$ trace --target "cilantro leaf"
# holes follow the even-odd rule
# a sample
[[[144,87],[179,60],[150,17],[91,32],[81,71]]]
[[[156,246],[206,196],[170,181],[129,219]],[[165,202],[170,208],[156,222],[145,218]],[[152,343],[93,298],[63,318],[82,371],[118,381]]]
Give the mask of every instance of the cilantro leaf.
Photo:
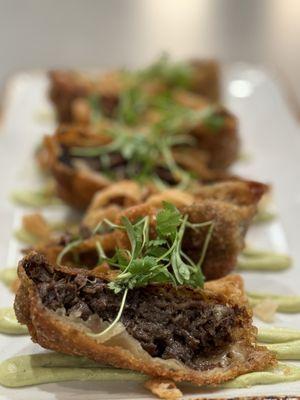
[[[203,125],[205,126],[213,132],[218,132],[223,127],[225,123],[225,117],[216,113],[212,113],[203,118]]]
[[[177,229],[180,224],[181,219],[181,215],[177,208],[172,204],[167,202],[163,202],[163,208],[157,215],[157,222],[156,229],[157,233],[160,238],[170,238],[174,240],[176,235]]]
[[[147,106],[147,100],[145,94],[141,89],[141,88],[137,86],[133,86],[122,93],[121,92],[120,103],[118,107],[118,118],[121,122],[129,125],[133,125],[137,123],[140,116],[145,110]]]

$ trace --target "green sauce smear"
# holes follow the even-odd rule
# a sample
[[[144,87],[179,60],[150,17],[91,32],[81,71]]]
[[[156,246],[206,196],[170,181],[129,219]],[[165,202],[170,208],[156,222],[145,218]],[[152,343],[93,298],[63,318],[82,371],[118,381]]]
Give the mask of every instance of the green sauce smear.
[[[233,380],[226,383],[221,386],[223,388],[246,388],[251,386],[263,384],[263,385],[268,384],[282,383],[296,381],[300,380],[300,368],[294,365],[290,365],[279,363],[277,367],[273,369],[266,371],[254,372],[239,376]]]
[[[80,357],[56,353],[49,353],[47,354],[40,354],[20,356],[14,357],[4,361],[0,365],[0,385],[8,387],[21,387],[46,383],[51,383],[74,380],[85,381],[111,381],[115,380],[144,381],[148,377],[140,373],[128,370],[118,369],[100,364],[84,357]],[[267,343],[267,347],[276,353],[278,359],[283,360],[300,360],[300,330],[294,330],[286,328],[271,328],[260,328],[258,332],[258,340]],[[268,371],[254,372],[240,376],[229,382],[220,385],[219,388],[242,388],[254,385],[296,381],[300,379],[300,367],[279,363],[277,367]],[[15,316],[12,308],[4,308],[0,310],[0,330],[2,333],[17,334],[24,334],[28,333],[26,327],[18,323]]]
[[[275,213],[267,210],[259,210],[255,216],[253,220],[254,223],[262,223],[269,222],[275,219],[277,216]]]
[[[54,195],[55,194],[48,192],[48,188],[42,189],[34,191],[30,190],[22,190],[13,192],[11,196],[13,202],[19,205],[29,207],[42,207],[52,205],[61,204],[61,200]]]
[[[294,340],[296,341],[291,341],[284,343],[280,343],[268,344],[267,347],[270,350],[275,352],[278,359],[283,360],[299,360],[300,358],[300,340]]]
[[[149,378],[145,375],[137,372],[109,367],[96,363],[85,358],[54,353],[49,354],[29,355],[14,357],[0,363],[0,385],[8,387],[22,387],[47,383],[51,383],[74,380],[85,381],[106,381],[121,380],[142,382]],[[260,384],[267,384],[296,381],[300,379],[300,367],[280,363],[277,367],[268,371],[254,372],[240,376],[229,382],[228,382],[217,387],[221,388],[242,388]]]
[[[0,269],[0,282],[4,283],[6,286],[10,286],[15,280],[17,277],[17,271],[15,267],[11,268]]]
[[[287,328],[277,327],[273,327],[269,328],[259,328],[258,331],[257,339],[261,342],[268,343],[277,343],[288,342],[298,340],[300,340],[300,330],[296,330]]]
[[[110,367],[106,367],[81,357],[70,356],[61,354],[52,353],[48,354],[32,355],[19,356],[8,359],[0,364],[0,385],[8,387],[22,387],[47,383],[51,383],[75,380],[86,381],[143,381],[148,378],[144,375],[133,371],[118,369]]]
[[[291,266],[292,260],[288,255],[284,254],[258,250],[249,248],[245,248],[238,258],[237,268],[240,270],[266,271],[279,271],[287,269]]]
[[[295,296],[289,295],[291,296],[285,295],[279,295],[268,293],[260,292],[262,293],[254,292],[248,292],[247,295],[251,306],[254,306],[258,304],[262,301],[266,299],[270,299],[275,301],[278,305],[278,311],[284,313],[299,313],[300,311],[300,296],[294,295]]]
[[[17,229],[14,233],[15,238],[21,242],[30,245],[35,245],[38,241],[39,240],[38,237],[30,233],[25,229],[23,228]]]
[[[16,318],[15,315],[13,308],[9,307],[7,308],[1,308],[0,311],[0,333],[10,334],[17,335],[21,335],[28,334],[27,326],[23,325],[19,324],[19,323]]]

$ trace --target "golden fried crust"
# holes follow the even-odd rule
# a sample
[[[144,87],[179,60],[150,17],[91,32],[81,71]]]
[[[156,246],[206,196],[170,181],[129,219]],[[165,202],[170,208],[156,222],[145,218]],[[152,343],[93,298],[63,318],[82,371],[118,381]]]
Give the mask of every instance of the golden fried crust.
[[[88,96],[91,90],[91,85],[88,81],[83,79],[79,79],[78,75],[71,72],[65,71],[60,71],[50,71],[49,76],[51,85],[50,87],[49,96],[51,100],[55,106],[55,109],[59,122],[71,122],[72,118],[72,110],[71,106],[74,99]]]
[[[241,374],[252,371],[261,370],[276,363],[274,355],[265,348],[253,344],[255,339],[255,330],[251,325],[251,320],[248,316],[241,331],[237,333],[239,345],[244,355],[242,360],[237,359],[225,368],[214,368],[210,370],[198,371],[185,367],[177,369],[171,368],[151,357],[140,358],[122,347],[102,344],[86,334],[82,328],[70,323],[64,318],[45,308],[41,302],[35,285],[28,277],[23,267],[24,263],[29,261],[31,256],[36,258],[36,254],[29,254],[19,265],[18,271],[21,284],[15,299],[15,312],[20,323],[27,325],[33,340],[48,349],[74,355],[82,355],[102,363],[107,363],[120,368],[132,369],[156,377],[171,379],[178,381],[188,381],[198,385],[215,385],[233,378]],[[229,304],[236,304],[240,297],[241,289],[241,283],[240,278],[232,276],[209,285],[205,290],[205,296],[219,297]],[[246,315],[249,307],[245,305]],[[68,271],[68,269],[61,267],[61,270]]]
[[[110,185],[110,181],[100,174],[88,169],[73,169],[58,162],[52,166],[52,172],[56,181],[57,193],[60,198],[73,207],[79,209],[85,209],[89,204],[94,195],[99,191],[106,188]]]
[[[197,200],[206,199],[213,199],[227,202],[241,206],[252,206],[257,204],[264,194],[268,192],[270,188],[268,185],[256,181],[236,180],[234,181],[229,181],[221,182],[210,185],[203,185],[198,187],[193,194]]]
[[[217,183],[210,185],[199,185],[192,191],[187,192],[176,189],[168,189],[155,193],[151,193],[151,190],[143,189],[136,183],[132,181],[126,181],[125,180],[116,183],[101,191],[95,194],[88,208],[82,221],[83,225],[92,229],[101,221],[106,218],[115,223],[117,215],[123,210],[127,208],[144,202],[155,207],[160,207],[164,201],[171,203],[178,207],[185,205],[189,205],[207,199],[218,200],[234,204],[240,206],[255,206],[261,198],[264,193],[270,188],[267,185],[253,181],[228,181]]]
[[[228,168],[237,159],[240,147],[240,142],[238,134],[238,123],[236,118],[230,113],[224,109],[217,114],[224,120],[223,126],[216,132],[212,132],[211,128],[208,128],[202,124],[193,129],[191,133],[197,139],[197,146],[209,155],[208,167],[219,169]]]
[[[97,242],[100,241],[103,249],[107,255],[114,250],[117,244],[117,236],[113,233],[109,233],[105,234],[99,235],[94,235],[82,241],[78,246],[73,249],[65,256],[63,260],[65,264],[73,266],[73,254],[79,255],[83,265],[89,265],[95,263],[95,265],[98,258],[96,247]],[[55,264],[58,256],[63,249],[65,245],[58,243],[55,240],[45,244],[43,243],[34,247],[34,250],[46,257],[48,261]],[[31,248],[27,250],[24,253],[28,253],[33,249]]]
[[[221,76],[220,66],[218,62],[214,60],[198,60],[196,59],[191,61],[191,65],[194,71],[193,77],[193,81],[191,86],[193,91],[214,102],[219,102],[221,95],[221,89],[220,74]]]

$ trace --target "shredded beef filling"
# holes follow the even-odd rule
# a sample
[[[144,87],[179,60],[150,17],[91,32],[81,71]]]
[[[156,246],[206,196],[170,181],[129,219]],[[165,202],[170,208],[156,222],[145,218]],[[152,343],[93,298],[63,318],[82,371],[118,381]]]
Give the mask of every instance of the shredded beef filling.
[[[183,292],[167,285],[161,286],[151,285],[143,288],[137,288],[129,291],[121,320],[129,334],[134,337],[151,356],[166,359],[175,359],[194,369],[208,369],[204,358],[217,355],[226,349],[233,340],[233,330],[241,325],[242,308],[222,304],[213,299],[205,299],[199,295],[195,296],[195,291]],[[60,271],[54,271],[51,265],[32,262],[25,267],[30,278],[35,282],[43,304],[48,308],[54,311],[65,308],[67,316],[74,313],[85,321],[93,314],[97,314],[103,320],[109,322],[113,321],[119,309],[122,295],[115,295],[107,286],[107,282],[101,279],[79,273],[75,274],[67,274]]]

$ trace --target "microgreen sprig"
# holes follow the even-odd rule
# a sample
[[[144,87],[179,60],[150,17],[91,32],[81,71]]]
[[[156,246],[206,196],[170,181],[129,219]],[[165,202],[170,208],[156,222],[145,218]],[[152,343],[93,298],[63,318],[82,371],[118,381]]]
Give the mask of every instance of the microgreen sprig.
[[[170,283],[174,285],[188,285],[194,287],[203,287],[204,279],[201,268],[205,257],[213,229],[213,221],[208,221],[201,223],[192,223],[188,221],[188,215],[182,215],[173,204],[164,202],[162,210],[156,215],[155,238],[150,238],[150,216],[139,218],[133,223],[126,216],[121,219],[121,226],[105,222],[115,229],[120,229],[127,234],[130,244],[130,249],[117,249],[112,257],[107,257],[101,245],[100,238],[96,245],[100,264],[104,262],[113,267],[118,268],[120,272],[116,278],[107,285],[116,294],[123,293],[120,308],[116,317],[110,325],[102,332],[96,336],[104,335],[115,326],[120,319],[126,303],[126,297],[129,290],[155,283]],[[187,228],[195,230],[209,228],[200,253],[199,261],[196,263],[185,254],[182,248],[184,234]],[[58,264],[66,253],[78,245],[81,241],[77,240],[66,246],[58,258]],[[98,224],[93,233],[97,234],[103,224]]]
[[[203,287],[204,281],[204,277],[201,269],[213,229],[213,221],[195,224],[188,222],[188,215],[182,216],[177,208],[172,204],[165,202],[161,211],[157,214],[156,221],[156,239],[149,240],[150,222],[149,216],[138,219],[134,224],[126,217],[122,217],[122,223],[127,233],[131,249],[129,250],[118,250],[112,259],[106,258],[105,261],[119,267],[120,273],[115,280],[110,282],[107,286],[117,294],[123,292],[123,295],[120,308],[116,317],[109,327],[96,336],[102,335],[112,328],[120,319],[125,306],[125,300],[129,290],[138,287],[145,286],[151,283],[171,283],[174,285],[188,285],[194,287]],[[182,250],[182,243],[184,234],[187,227],[197,230],[205,227],[209,227],[203,246],[198,263],[194,263]]]

